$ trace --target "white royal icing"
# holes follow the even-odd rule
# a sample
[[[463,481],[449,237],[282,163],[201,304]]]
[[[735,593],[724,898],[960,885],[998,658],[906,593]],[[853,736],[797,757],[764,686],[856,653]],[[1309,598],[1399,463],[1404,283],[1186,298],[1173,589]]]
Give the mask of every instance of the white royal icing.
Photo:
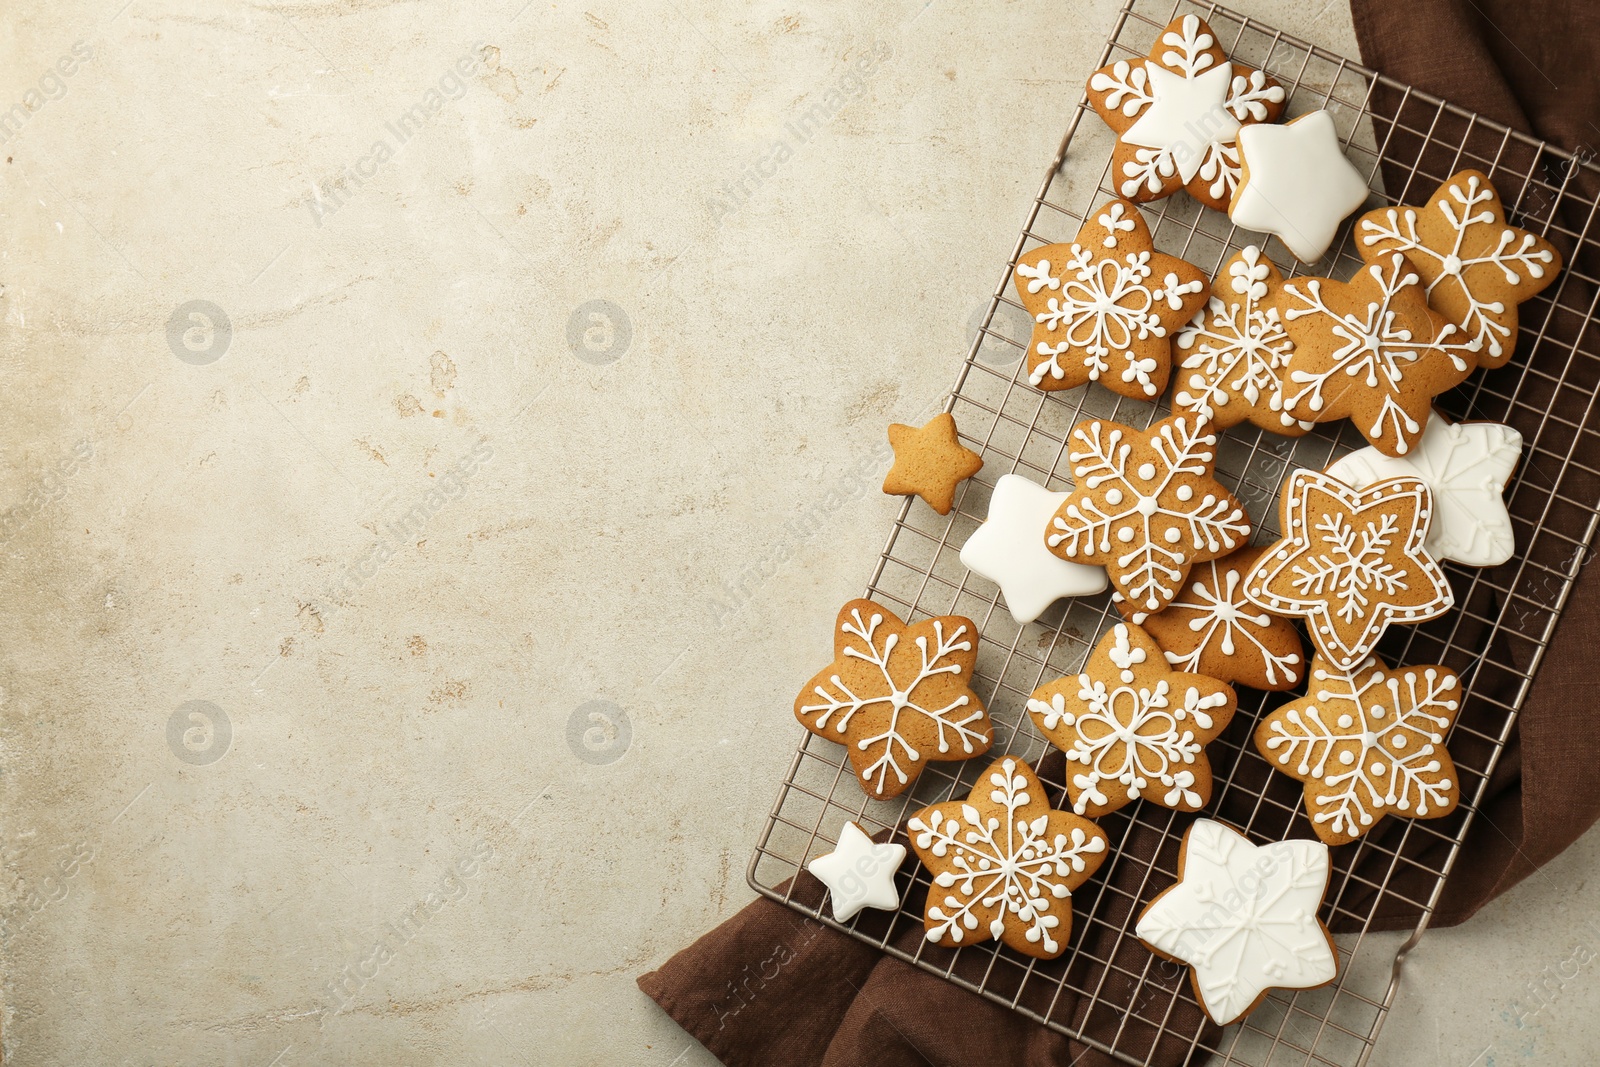
[[[1235,1021],[1269,988],[1309,989],[1329,982],[1337,975],[1337,957],[1317,916],[1330,874],[1329,848],[1320,842],[1297,840],[1255,846],[1238,832],[1213,820],[1196,820],[1186,836],[1182,880],[1149,906],[1135,926],[1137,936],[1163,953],[1195,968],[1195,984],[1207,1013],[1221,1025]]]
[[[1341,150],[1332,116],[1326,111],[1316,111],[1285,125],[1261,124],[1242,126],[1236,138],[1249,172],[1228,209],[1231,220],[1243,228],[1277,235],[1295,256],[1305,263],[1316,262],[1326,253],[1342,220],[1363,204],[1368,194],[1368,185]]]
[[[834,919],[841,922],[848,921],[865,907],[895,911],[899,906],[899,897],[894,878],[906,854],[905,846],[896,844],[875,842],[855,822],[845,822],[834,852],[814,858],[806,869],[829,889]]]
[[[1165,660],[1180,671],[1198,674],[1201,658],[1209,648],[1216,647],[1226,656],[1233,656],[1241,644],[1253,648],[1265,664],[1265,683],[1274,687],[1281,680],[1290,685],[1299,679],[1299,653],[1275,654],[1253,633],[1252,627],[1267,628],[1272,622],[1272,617],[1242,597],[1244,574],[1239,568],[1225,565],[1219,560],[1197,565],[1197,574],[1204,573],[1210,577],[1192,580],[1163,611],[1178,615],[1189,614],[1188,628],[1199,635],[1193,648],[1185,654],[1164,650]],[[1144,613],[1134,613],[1133,620],[1137,625],[1146,617]]]
[[[1330,670],[1323,664],[1314,665],[1309,695],[1266,719],[1265,756],[1330,791],[1310,798],[1308,813],[1315,823],[1327,824],[1333,834],[1352,838],[1362,834],[1387,811],[1423,818],[1444,811],[1454,802],[1453,764],[1443,745],[1443,735],[1455,717],[1461,690],[1456,674],[1433,666],[1392,671],[1370,657],[1350,671]]]
[[[1093,421],[1075,426],[1070,438],[1079,446],[1068,453],[1078,488],[1097,491],[1109,484],[1111,489],[1098,495],[1108,505],[1104,509],[1092,498],[1068,506],[1052,520],[1046,544],[1068,558],[1112,551],[1113,541],[1122,549],[1107,568],[1121,593],[1132,603],[1155,611],[1174,596],[1194,556],[1202,551],[1218,554],[1243,542],[1250,532],[1248,517],[1224,490],[1197,492],[1185,483],[1168,492],[1173,481],[1196,474],[1209,480],[1216,440],[1202,419],[1184,415],[1160,423],[1153,440],[1160,461],[1129,469],[1130,444],[1122,440],[1124,429]],[[1166,532],[1157,537],[1151,519],[1158,514],[1182,525],[1163,524]]]
[[[1428,420],[1416,450],[1403,458],[1389,457],[1373,447],[1365,447],[1339,459],[1327,468],[1328,473],[1358,489],[1390,477],[1413,477],[1422,479],[1432,491],[1434,514],[1425,542],[1428,552],[1437,559],[1449,559],[1471,566],[1494,566],[1508,561],[1515,551],[1513,528],[1502,494],[1521,454],[1522,437],[1514,428],[1496,423],[1468,423],[1453,425],[1434,413]]]
[[[910,780],[908,770],[900,761],[903,756],[914,768],[921,756],[898,729],[902,714],[916,714],[935,723],[939,753],[950,752],[952,737],[969,756],[987,745],[981,726],[986,713],[964,693],[940,709],[927,707],[917,702],[916,691],[924,680],[942,674],[962,674],[961,664],[949,658],[953,652],[972,650],[965,624],[947,634],[942,620],[934,619],[934,641],[931,650],[926,635],[916,638],[919,656],[917,669],[903,688],[889,666],[900,635],[892,632],[879,644],[874,637],[885,618],[876,612],[864,622],[858,608],[841,627],[842,632],[860,640],[845,646],[844,655],[869,662],[881,672],[887,696],[860,696],[852,692],[837,673],[830,678],[831,690],[819,684],[813,690],[820,703],[802,706],[801,713],[814,717],[817,730],[825,729],[832,718],[834,731],[844,735],[853,716],[863,708],[875,704],[890,704],[893,713],[883,732],[854,742],[861,751],[883,742],[885,751],[861,772],[861,778],[880,794],[891,772],[902,785]],[[904,673],[907,663],[903,656],[894,663]]]
[[[1019,475],[1009,474],[1000,477],[990,501],[987,517],[961,549],[960,560],[969,570],[999,584],[1010,613],[1019,624],[1031,623],[1059,598],[1097,594],[1105,589],[1109,581],[1103,567],[1080,564],[1061,559],[1047,549],[1043,536],[1054,514],[1070,494],[1050,491]]]
[[[1146,660],[1145,649],[1131,645],[1128,625],[1118,623],[1110,634],[1109,656],[1119,671],[1118,684],[1111,686],[1087,673],[1078,674],[1077,702],[1069,706],[1064,694],[1056,693],[1048,701],[1030,697],[1026,706],[1044,732],[1055,731],[1061,724],[1074,728],[1069,743],[1061,745],[1068,759],[1085,767],[1071,776],[1078,793],[1073,805],[1080,816],[1092,805],[1105,805],[1109,798],[1100,787],[1108,781],[1125,784],[1130,799],[1137,799],[1156,782],[1162,789],[1156,794],[1166,807],[1198,809],[1205,801],[1193,788],[1196,776],[1190,767],[1203,752],[1204,743],[1196,740],[1193,727],[1208,731],[1214,724],[1211,710],[1228,704],[1227,692],[1204,693],[1190,684],[1175,693],[1170,677],[1158,678],[1152,688],[1135,685],[1134,668]]]
[[[1052,933],[1062,922],[1053,902],[1071,897],[1065,878],[1086,868],[1085,856],[1105,851],[1105,837],[1091,836],[1080,827],[1048,837],[1048,814],[1029,821],[1017,817],[1017,811],[1029,803],[1028,781],[1009,757],[988,778],[991,801],[1005,807],[1006,819],[984,818],[970,803],[939,805],[907,821],[918,847],[942,858],[954,853],[953,863],[960,873],[946,871],[936,875],[929,895],[948,890],[942,901],[929,907],[928,941],[960,943],[979,926],[974,907],[1003,905],[987,931],[992,938],[1001,938],[1011,922],[1025,924],[1025,939],[1053,955],[1061,950]]]

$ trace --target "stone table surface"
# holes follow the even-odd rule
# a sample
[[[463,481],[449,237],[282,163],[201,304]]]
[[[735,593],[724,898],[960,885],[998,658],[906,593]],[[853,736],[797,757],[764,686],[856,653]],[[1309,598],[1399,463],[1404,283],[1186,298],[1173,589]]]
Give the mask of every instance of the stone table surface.
[[[635,988],[634,978],[752,900],[743,871],[799,732],[787,708],[838,605],[861,589],[899,503],[874,490],[885,423],[913,416],[944,392],[1115,13],[1115,3],[774,3],[323,0],[30,0],[8,9],[3,40],[3,379],[13,414],[0,425],[0,820],[4,852],[3,1043],[8,1064],[622,1064],[697,1067],[714,1061]],[[1597,1043],[1595,834],[1461,929],[1432,932],[1413,953],[1374,1064],[1585,1064]],[[1237,2],[1241,9],[1350,56],[1356,47],[1344,1]],[[790,525],[827,502],[820,529]],[[827,121],[790,125],[821,101]]]

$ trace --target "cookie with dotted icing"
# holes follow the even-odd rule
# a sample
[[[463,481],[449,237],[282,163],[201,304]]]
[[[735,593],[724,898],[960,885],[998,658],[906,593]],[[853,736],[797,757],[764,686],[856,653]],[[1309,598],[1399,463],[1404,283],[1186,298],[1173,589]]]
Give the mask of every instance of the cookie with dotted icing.
[[[1358,490],[1323,472],[1303,469],[1293,473],[1281,497],[1281,526],[1284,536],[1257,560],[1244,579],[1244,595],[1250,602],[1275,614],[1304,617],[1317,652],[1337,669],[1350,669],[1364,660],[1391,623],[1415,624],[1443,615],[1454,603],[1452,587],[1424,544],[1432,517],[1432,496],[1427,484],[1418,478],[1389,478]]]
[[[961,616],[939,616],[908,625],[882,605],[868,599],[856,599],[841,607],[835,626],[834,661],[808,681],[794,702],[795,717],[813,734],[845,745],[862,788],[877,800],[897,796],[912,783],[928,761],[958,761],[988,752],[993,740],[993,725],[981,701],[970,687],[978,642],[977,626]]]
[[[1144,628],[1162,650],[1166,661],[1178,670],[1205,675],[1230,683],[1267,691],[1281,691],[1293,688],[1304,675],[1304,647],[1298,632],[1289,620],[1250,602],[1244,595],[1245,576],[1267,551],[1266,547],[1244,547],[1225,557],[1195,565],[1175,599],[1157,614],[1135,612],[1129,617]]]
[[[1235,829],[1213,820],[1199,819],[1185,832],[1179,856],[1178,881],[1150,902],[1136,921],[1135,934],[1154,954],[1192,968],[1191,979],[1195,994],[1206,1013],[1221,1026],[1245,1017],[1273,988],[1308,989],[1328,984],[1338,975],[1338,953],[1327,927],[1318,918],[1331,872],[1329,848],[1319,841],[1293,840],[1256,845]]]
[[[1153,401],[1165,389],[1171,369],[1173,331],[1189,320],[1206,300],[1207,277],[1197,266],[1154,250],[1151,232],[1138,209],[1126,200],[1112,200],[1088,216],[1074,241],[1037,247],[1019,258],[1012,278],[1020,301],[1035,323],[1026,361],[1030,384],[1047,391],[1071,389],[1095,380],[1123,396]]]
[[[1138,799],[1180,811],[1199,811],[1211,799],[1212,775],[1205,748],[1229,724],[1238,704],[1230,686],[1214,678],[1172,669],[1154,640],[1136,625],[1119,622],[1104,635],[1079,674],[1062,677],[1034,691],[1026,705],[1031,721],[1043,736],[1067,755],[1066,786],[1075,813],[1095,817],[1115,811]]]
[[[1347,284],[1326,278],[1297,278],[1284,283],[1283,322],[1296,347],[1289,357],[1283,407],[1294,418],[1320,423],[1349,417],[1372,446],[1389,456],[1403,456],[1416,447],[1436,396],[1458,385],[1473,369],[1471,364],[1439,346],[1459,331],[1429,305],[1420,276],[1404,255],[1394,252],[1375,255]]]
[[[1313,658],[1307,696],[1274,710],[1259,723],[1254,735],[1255,746],[1274,768],[1304,783],[1307,815],[1316,834],[1329,845],[1348,844],[1365,834],[1385,815],[1427,819],[1449,815],[1459,800],[1459,779],[1444,741],[1459,711],[1462,689],[1458,676],[1441,665],[1428,665],[1391,669],[1373,656],[1348,669],[1340,669],[1319,655]]]
[[[1186,189],[1198,202],[1224,212],[1240,179],[1240,162],[1236,136],[1241,126],[1277,121],[1284,109],[1286,97],[1282,83],[1264,72],[1230,60],[1207,23],[1191,13],[1172,20],[1144,60],[1118,60],[1094,72],[1088,82],[1088,100],[1095,110],[1118,135],[1112,161],[1113,184],[1120,195],[1137,202],[1148,202]]]
[[[1177,335],[1178,364],[1173,408],[1211,419],[1221,429],[1247,422],[1265,430],[1286,436],[1300,436],[1314,424],[1291,417],[1283,409],[1284,374],[1295,345],[1284,328],[1281,310],[1282,274],[1258,247],[1251,245],[1232,256],[1213,282],[1210,300]]]
[[[1403,252],[1423,280],[1430,305],[1461,329],[1448,345],[1482,367],[1502,367],[1513,354],[1518,328],[1518,306],[1550,285],[1563,265],[1560,254],[1547,239],[1506,223],[1503,204],[1492,182],[1482,172],[1465,169],[1440,186],[1422,208],[1401,206],[1375,209],[1360,217],[1355,230],[1362,255]]]
[[[1107,837],[1091,820],[1051,808],[1039,778],[1026,763],[1009,756],[994,763],[979,780],[965,802],[952,801],[925,807],[906,823],[912,846],[934,879],[928,893],[924,921],[928,942],[954,948],[972,940],[995,939],[1028,956],[1049,960],[1064,953],[1072,927],[1071,895],[1107,858]]]
[[[895,460],[883,483],[883,493],[890,495],[917,495],[940,515],[947,515],[953,509],[956,486],[980,470],[984,463],[980,455],[960,444],[953,414],[947,412],[936,416],[920,428],[898,423],[889,425],[888,436]]]
[[[1162,420],[1142,431],[1114,422],[1094,419],[1077,424],[1068,438],[1068,457],[1076,485],[1045,531],[1046,546],[1067,561],[1104,565],[1118,594],[1140,611],[1157,612],[1174,598],[1194,564],[1223,556],[1248,540],[1251,528],[1245,508],[1214,478],[1216,435],[1209,422],[1181,413]]]

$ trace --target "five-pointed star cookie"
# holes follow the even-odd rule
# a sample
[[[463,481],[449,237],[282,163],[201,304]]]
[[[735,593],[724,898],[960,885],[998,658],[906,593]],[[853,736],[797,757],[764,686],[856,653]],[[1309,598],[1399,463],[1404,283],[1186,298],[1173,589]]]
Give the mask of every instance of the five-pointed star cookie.
[[[1242,125],[1276,121],[1284,108],[1285,92],[1280,82],[1261,71],[1230,61],[1207,23],[1190,13],[1169,24],[1145,61],[1120,60],[1096,71],[1088,82],[1090,104],[1119,136],[1113,155],[1113,173],[1118,193],[1129,199],[1144,202],[1165,197],[1184,187],[1197,201],[1224,212],[1241,175],[1235,138]]]
[[[1542,237],[1507,224],[1502,203],[1494,186],[1483,173],[1468,169],[1457,174],[1439,188],[1423,208],[1391,207],[1372,210],[1359,219],[1355,230],[1363,256],[1397,250],[1405,254],[1426,284],[1429,304],[1462,329],[1449,347],[1467,353],[1480,367],[1502,367],[1513,353],[1518,323],[1517,305],[1543,290],[1561,269],[1561,257],[1552,244]]]
[[[1066,787],[1076,813],[1096,817],[1116,810],[1139,798],[1180,811],[1199,811],[1210,799],[1212,775],[1204,747],[1226,727],[1236,709],[1236,695],[1228,685],[1208,676],[1171,670],[1155,642],[1137,626],[1119,622],[1102,638],[1080,674],[1060,678],[1034,691],[1026,706],[1034,726],[1067,756]]]
[[[808,682],[795,701],[795,717],[817,736],[844,744],[864,790],[877,799],[891,798],[905,790],[928,762],[961,760],[987,752],[993,740],[993,727],[981,701],[970,687],[978,640],[977,627],[967,618],[943,615],[907,626],[889,610],[868,599],[856,599],[842,606],[836,623],[834,661]]]
[[[1249,601],[1276,614],[1305,617],[1317,651],[1334,666],[1347,670],[1364,660],[1391,622],[1416,623],[1439,617],[1454,604],[1452,588],[1424,544],[1433,510],[1428,485],[1416,478],[1393,478],[1358,491],[1324,472],[1301,469],[1292,474],[1281,501],[1283,539],[1272,545],[1245,576],[1244,594]]]
[[[1033,249],[1018,260],[1013,279],[1021,304],[1035,320],[1027,361],[1030,383],[1046,391],[1070,389],[1097,380],[1120,395],[1153,401],[1166,387],[1172,360],[1172,332],[1189,320],[1206,300],[1207,277],[1199,268],[1178,258],[1154,251],[1151,233],[1137,208],[1126,200],[1113,200],[1089,215],[1072,244],[1052,244]]]
[[[960,558],[965,567],[999,585],[1010,613],[1020,625],[1035,621],[1056,599],[1101,593],[1109,583],[1104,568],[1070,562],[1057,557],[1045,545],[1041,535],[1069,493],[1051,491],[1017,474],[1002,475],[991,496],[987,517],[961,549]]]
[[[1191,967],[1194,992],[1210,1018],[1224,1026],[1249,1013],[1271,988],[1308,989],[1332,982],[1338,971],[1337,952],[1327,929],[1317,918],[1330,874],[1329,849],[1322,843],[1295,839],[1256,846],[1233,828],[1202,818],[1185,831],[1179,862],[1179,881],[1156,898],[1142,912],[1135,928],[1136,935],[1156,954]]]
[[[1160,646],[1167,662],[1177,669],[1267,691],[1291,689],[1302,678],[1304,649],[1299,634],[1289,620],[1266,611],[1244,598],[1244,577],[1267,550],[1263,547],[1244,547],[1223,558],[1196,565],[1176,598],[1156,615],[1135,611],[1130,615]]]
[[[917,495],[942,516],[948,514],[953,506],[955,489],[961,482],[975,474],[983,465],[982,457],[959,443],[956,424],[952,415],[946,411],[919,428],[897,423],[889,426],[888,435],[895,460],[884,481],[883,492],[890,495]]]
[[[1064,950],[1071,931],[1071,892],[1089,878],[1106,858],[1107,837],[1093,822],[1074,814],[1052,809],[1037,775],[1024,763],[1009,756],[993,764],[975,785],[966,803],[952,801],[923,808],[907,822],[913,848],[933,876],[924,918],[927,940],[942,946],[960,946],[972,934],[992,938],[1035,958],[1057,958]]]
[[[1390,456],[1404,455],[1416,446],[1435,396],[1461,383],[1473,367],[1438,346],[1437,340],[1450,337],[1456,328],[1428,306],[1419,276],[1401,253],[1384,253],[1364,265],[1348,284],[1325,278],[1296,278],[1285,283],[1283,290],[1284,321],[1296,347],[1289,358],[1283,410],[1293,417],[1319,423],[1349,417],[1371,445]]]
[[[1448,559],[1472,566],[1494,566],[1510,560],[1515,548],[1513,527],[1502,493],[1521,456],[1522,437],[1514,428],[1496,423],[1468,423],[1452,425],[1435,412],[1429,419],[1417,448],[1402,459],[1390,457],[1369,446],[1349,454],[1331,464],[1326,472],[1359,489],[1385,478],[1412,477],[1423,479],[1432,493],[1434,512],[1425,543],[1434,559]]]
[[[1244,508],[1214,477],[1216,435],[1207,422],[1184,413],[1159,421],[1144,432],[1110,421],[1094,420],[1078,423],[1069,437],[1068,456],[1077,486],[1050,522],[1045,544],[1062,559],[1105,566],[1115,589],[1129,604],[1147,612],[1157,612],[1174,598],[1193,564],[1220,557],[1247,541],[1251,524]]]
[[[1317,111],[1282,125],[1254,125],[1241,128],[1237,137],[1244,172],[1227,211],[1232,221],[1243,228],[1276,235],[1301,262],[1314,263],[1325,255],[1342,220],[1364,203],[1369,192],[1366,182],[1341,151],[1333,119],[1327,111]]]
[[[1234,255],[1213,282],[1208,304],[1175,337],[1180,358],[1173,407],[1212,419],[1220,429],[1248,421],[1259,428],[1287,436],[1300,436],[1314,424],[1296,419],[1283,410],[1284,376],[1294,345],[1284,329],[1280,306],[1283,278],[1273,263],[1253,244]]]
[[[1462,689],[1457,675],[1440,665],[1415,666],[1392,670],[1372,656],[1348,670],[1338,669],[1319,655],[1313,658],[1308,695],[1274,710],[1256,727],[1255,747],[1277,769],[1304,783],[1307,814],[1317,835],[1331,846],[1352,842],[1367,832],[1385,813],[1414,818],[1438,818],[1455,810],[1460,787],[1444,739],[1458,712]]]
[[[895,883],[895,875],[906,854],[905,846],[883,842],[875,842],[855,822],[845,822],[834,852],[813,858],[807,865],[807,870],[826,885],[830,894],[833,917],[840,922],[848,921],[865,907],[895,911],[899,906],[899,896]]]

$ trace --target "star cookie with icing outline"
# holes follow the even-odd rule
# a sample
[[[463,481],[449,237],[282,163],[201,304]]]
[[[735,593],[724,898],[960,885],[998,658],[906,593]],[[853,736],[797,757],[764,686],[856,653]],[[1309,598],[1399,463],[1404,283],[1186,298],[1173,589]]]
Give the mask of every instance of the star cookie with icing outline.
[[[1403,252],[1423,279],[1431,306],[1461,328],[1461,338],[1449,346],[1485,368],[1500,368],[1511,358],[1518,330],[1518,306],[1550,285],[1563,264],[1560,254],[1546,238],[1507,224],[1499,193],[1484,173],[1466,169],[1444,182],[1421,209],[1407,206],[1380,208],[1362,215],[1355,228],[1363,257],[1393,251]]]
[[[1178,670],[1206,675],[1222,681],[1266,691],[1281,691],[1293,688],[1304,674],[1304,648],[1297,630],[1288,619],[1268,612],[1244,597],[1244,579],[1256,562],[1267,552],[1267,548],[1246,546],[1223,558],[1196,565],[1175,599],[1157,614],[1132,613],[1130,617],[1144,628],[1163,651],[1166,661]]]
[[[1045,391],[1068,390],[1096,380],[1113,391],[1133,399],[1154,400],[1165,389],[1171,370],[1173,331],[1191,319],[1206,301],[1207,277],[1196,265],[1154,250],[1151,232],[1137,207],[1125,200],[1112,200],[1088,216],[1074,241],[1037,247],[1020,258],[1012,275],[1018,298],[1035,323],[1028,350],[1027,365],[1029,383]]]
[[[1209,25],[1192,13],[1172,20],[1146,58],[1139,61],[1120,60],[1099,69],[1089,78],[1087,99],[1118,137],[1112,161],[1116,191],[1135,202],[1149,202],[1185,189],[1200,203],[1225,212],[1240,178],[1239,154],[1235,138],[1242,125],[1275,122],[1282,113],[1286,97],[1282,83],[1261,71],[1230,60]]]
[[[1248,540],[1251,528],[1245,508],[1214,477],[1216,435],[1208,422],[1184,413],[1159,421],[1143,432],[1105,419],[1080,422],[1069,435],[1068,459],[1077,485],[1057,512],[1045,534],[1047,548],[1065,560],[1105,566],[1115,590],[1130,604],[1148,612],[1158,611],[1174,598],[1193,565],[1225,555]]]
[[[955,490],[960,483],[975,474],[984,464],[980,455],[960,444],[954,416],[947,412],[936,416],[920,428],[898,423],[889,425],[888,436],[894,455],[894,462],[885,479],[882,492],[889,495],[917,495],[940,515],[947,515],[953,508]]]
[[[1230,722],[1238,704],[1232,688],[1214,678],[1172,670],[1157,643],[1137,626],[1120,622],[1104,635],[1080,673],[1060,678],[1034,691],[1026,706],[1034,727],[1067,756],[1066,787],[1075,813],[1092,817],[1108,814],[1140,798],[1177,811],[1197,811],[1209,802],[1213,778],[1205,748]]]
[[[923,808],[906,823],[913,847],[934,878],[928,893],[924,922],[928,942],[957,948],[972,937],[995,939],[1028,956],[1049,960],[1063,953],[1072,928],[1071,893],[1092,875],[1107,858],[1107,836],[1089,819],[1051,808],[1040,779],[1027,764],[1008,756],[994,763],[979,780],[965,802],[951,801]]]
[[[1349,670],[1338,669],[1319,655],[1313,658],[1308,695],[1275,709],[1259,723],[1254,735],[1255,746],[1274,768],[1304,783],[1305,805],[1314,832],[1331,846],[1350,843],[1369,831],[1386,814],[1425,820],[1449,815],[1459,800],[1459,781],[1443,741],[1458,713],[1463,689],[1457,676],[1443,666],[1429,665],[1391,669],[1373,656]]]
[[[842,606],[835,627],[834,661],[811,679],[795,699],[795,717],[816,736],[845,745],[862,788],[875,799],[888,799],[903,793],[929,761],[960,761],[989,751],[993,740],[993,724],[971,685],[978,640],[977,626],[967,617],[941,615],[908,626],[891,611],[870,599],[855,599]]]
[[[1331,872],[1329,848],[1320,842],[1293,839],[1256,846],[1234,828],[1203,818],[1185,832],[1179,858],[1179,881],[1149,903],[1136,921],[1135,933],[1155,955],[1190,966],[1194,993],[1209,1017],[1225,1026],[1248,1014],[1272,988],[1307,989],[1327,984],[1338,975],[1338,953],[1328,930],[1318,917]]]
[[[1454,604],[1453,592],[1443,572],[1424,546],[1433,508],[1428,485],[1418,478],[1391,478],[1358,491],[1325,472],[1303,469],[1293,473],[1281,497],[1281,527],[1285,536],[1270,547],[1245,576],[1244,595],[1250,602],[1275,614],[1304,617],[1317,652],[1339,669],[1351,669],[1365,658],[1391,623],[1415,624],[1441,616]]]
[[[834,919],[840,922],[848,921],[864,908],[894,911],[899,908],[899,895],[894,878],[907,852],[904,846],[887,842],[876,842],[854,822],[845,822],[834,851],[812,859],[807,865],[807,871],[828,887]]]

